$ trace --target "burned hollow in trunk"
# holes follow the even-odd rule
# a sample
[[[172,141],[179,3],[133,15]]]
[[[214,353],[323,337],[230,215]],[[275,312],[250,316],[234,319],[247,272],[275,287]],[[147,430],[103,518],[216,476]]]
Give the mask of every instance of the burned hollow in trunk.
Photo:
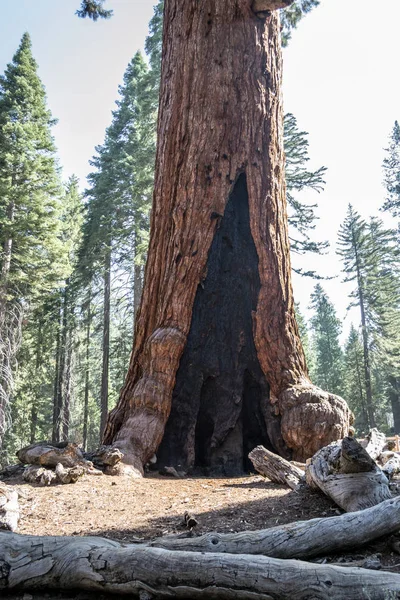
[[[172,408],[158,456],[160,466],[174,465],[182,469],[200,468],[207,472],[231,475],[253,468],[246,455],[259,443],[274,450],[268,433],[276,418],[269,409],[269,386],[260,366],[253,338],[253,313],[256,309],[260,287],[258,254],[251,234],[246,174],[241,172],[234,185],[223,216],[215,213],[210,216],[219,222],[208,256],[206,278],[198,285],[187,343],[181,359],[172,400]]]

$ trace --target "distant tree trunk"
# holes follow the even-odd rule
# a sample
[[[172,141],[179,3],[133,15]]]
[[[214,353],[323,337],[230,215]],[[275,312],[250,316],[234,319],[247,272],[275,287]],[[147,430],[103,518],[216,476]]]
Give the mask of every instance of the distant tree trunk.
[[[391,402],[392,410],[394,421],[394,431],[396,435],[400,434],[400,378],[393,376],[389,376],[389,397]]]
[[[90,288],[88,293],[87,308],[86,336],[85,343],[86,348],[85,357],[85,377],[84,400],[83,436],[83,449],[87,451],[88,428],[89,406],[90,371],[90,347],[91,325],[92,314],[91,311],[91,290]]]
[[[61,406],[59,403],[60,398],[58,393],[59,389],[60,368],[61,348],[61,336],[62,314],[62,307],[61,300],[60,298],[58,313],[58,319],[56,329],[56,344],[55,367],[53,398],[53,419],[52,438],[52,442],[55,443],[60,441]]]
[[[32,403],[31,413],[30,434],[30,442],[32,445],[35,441],[38,417],[38,406],[37,406],[41,391],[40,386],[35,389],[35,396]],[[42,322],[40,318],[39,319],[38,328],[37,332],[36,351],[35,372],[37,382],[39,377],[39,370],[41,366],[42,358]]]
[[[135,263],[134,270],[134,319],[136,319],[140,305],[141,298],[142,294],[142,270],[141,265],[136,265]]]
[[[116,408],[110,413],[103,442],[116,446],[125,454],[123,472],[142,474],[143,466],[162,443],[158,453],[159,462],[185,470],[198,466],[233,473],[247,467],[247,452],[259,444],[284,456],[302,459],[313,454],[319,447],[347,434],[350,413],[344,400],[315,388],[309,380],[294,313],[285,198],[282,107],[281,98],[281,52],[279,14],[268,10],[288,5],[291,1],[259,0],[254,4],[249,0],[165,0],[163,58],[156,167],[150,243],[142,300],[135,328],[135,340],[129,371]]]
[[[69,434],[72,396],[72,372],[73,350],[73,331],[70,323],[69,322],[68,328],[65,368],[64,387],[63,394],[64,398],[63,407],[63,440],[68,442]],[[69,321],[73,315],[72,312],[72,307],[70,307],[71,313],[68,317]]]
[[[108,410],[108,396],[109,374],[110,331],[110,316],[111,282],[111,243],[106,251],[104,266],[104,297],[103,320],[102,353],[102,368],[101,391],[101,411],[100,434],[100,439],[102,439],[106,425]]]
[[[362,367],[359,362],[359,357],[357,352],[355,358],[356,364],[357,380],[358,380],[360,399],[361,404],[362,420],[363,418],[362,425],[362,429],[367,431],[369,427],[368,426],[369,422],[368,413],[366,406],[366,400],[364,396],[363,384],[362,377]]]
[[[356,241],[354,239],[354,245],[356,260],[356,264],[357,280],[359,300],[361,319],[362,331],[363,347],[364,369],[364,374],[366,393],[366,405],[368,416],[369,428],[373,428],[376,427],[376,423],[373,404],[372,396],[371,373],[369,352],[368,335],[365,310],[364,297],[364,287],[362,278]]]
[[[7,419],[6,412],[10,394],[10,378],[12,379],[11,369],[14,357],[13,355],[12,336],[11,326],[8,321],[13,321],[13,316],[7,317],[9,274],[11,266],[12,250],[13,240],[11,234],[7,234],[3,243],[0,274],[0,446],[1,448],[3,436],[6,430],[6,425]],[[14,221],[15,209],[15,205],[14,201],[10,201],[7,208],[6,215],[10,224]],[[12,184],[14,186],[14,175]]]

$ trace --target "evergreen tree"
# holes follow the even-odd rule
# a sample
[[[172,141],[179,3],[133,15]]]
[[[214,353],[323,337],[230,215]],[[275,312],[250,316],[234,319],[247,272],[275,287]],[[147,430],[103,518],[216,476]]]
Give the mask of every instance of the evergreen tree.
[[[23,314],[44,293],[52,289],[62,268],[59,262],[62,255],[59,238],[60,188],[51,127],[54,123],[50,112],[47,108],[44,88],[37,73],[37,65],[32,55],[30,37],[26,32],[13,59],[0,80],[0,294],[0,442],[5,428],[5,406],[10,395],[12,386],[12,375]]]
[[[107,19],[111,17],[114,11],[105,9],[103,5],[104,5],[105,0],[82,0],[80,9],[75,12],[81,18],[85,18],[87,17],[95,21],[99,18]]]
[[[311,322],[313,333],[313,343],[315,354],[315,358],[314,379],[316,384],[333,393],[343,395],[344,389],[343,356],[339,341],[339,337],[341,332],[341,324],[336,315],[335,309],[321,285],[317,284],[311,297],[311,306],[314,312]]]
[[[296,28],[300,20],[314,8],[320,4],[320,0],[295,0],[288,8],[281,10],[282,36],[282,45],[286,47],[291,37],[291,31]]]
[[[286,158],[286,178],[289,228],[290,233],[291,251],[295,254],[303,254],[307,252],[322,253],[328,246],[328,242],[316,242],[312,240],[310,234],[315,228],[317,217],[315,213],[316,204],[309,204],[299,200],[296,194],[305,191],[311,191],[321,192],[325,182],[323,178],[326,172],[326,167],[321,167],[315,171],[307,170],[307,164],[309,160],[309,143],[307,138],[308,134],[298,129],[297,121],[293,114],[289,113],[284,116],[284,146]],[[299,268],[294,268],[297,273],[316,277],[315,272],[305,272]]]
[[[113,115],[113,121],[107,131],[104,144],[96,148],[97,154],[91,164],[97,169],[89,175],[90,188],[86,193],[88,200],[82,251],[82,266],[89,269],[92,279],[99,268],[103,271],[104,284],[103,305],[103,359],[101,397],[102,427],[108,411],[111,330],[112,272],[116,272],[115,287],[123,289],[125,299],[133,301],[131,316],[139,304],[142,281],[142,272],[146,255],[150,206],[153,183],[155,144],[155,99],[158,95],[158,77],[156,90],[149,75],[148,67],[141,54],[137,53],[129,65],[124,76],[124,84],[119,88],[120,97]],[[130,316],[130,332],[134,331]]]
[[[344,357],[346,378],[345,376],[345,396],[355,416],[355,427],[357,432],[360,436],[367,434],[369,427],[369,422],[366,401],[366,395],[364,371],[363,345],[358,331],[352,323],[347,341],[345,345],[345,353]]]
[[[300,337],[306,358],[307,366],[311,379],[314,380],[315,358],[313,348],[311,344],[308,325],[306,320],[300,309],[299,303],[295,303],[296,319],[297,324],[299,329]]]
[[[57,341],[56,345],[53,405],[53,425],[52,440],[56,442],[68,439],[68,434],[70,417],[72,365],[74,357],[74,347],[77,292],[73,276],[77,265],[78,251],[81,241],[81,232],[83,221],[81,196],[79,192],[79,183],[76,177],[72,176],[66,184],[63,200],[62,228],[61,237],[66,260],[65,279],[62,286],[57,292]]]
[[[366,406],[368,414],[369,424],[373,428],[376,424],[376,413],[381,407],[377,396],[373,401],[373,389],[372,366],[377,371],[376,359],[380,359],[380,369],[390,354],[389,347],[396,353],[396,344],[392,343],[390,332],[394,326],[398,332],[399,292],[398,279],[393,269],[397,261],[397,250],[394,232],[384,228],[382,222],[372,218],[368,225],[349,205],[348,214],[339,231],[338,253],[342,258],[345,277],[344,281],[354,282],[355,285],[350,295],[352,300],[350,306],[359,306],[363,347],[364,376],[366,395]]]
[[[396,120],[390,137],[389,146],[386,150],[386,156],[383,162],[384,176],[384,184],[386,188],[387,194],[385,202],[382,207],[382,210],[389,212],[396,218],[400,218],[400,127],[398,122]]]
[[[344,282],[355,282],[355,286],[350,295],[352,300],[349,307],[358,306],[360,311],[363,346],[364,378],[366,391],[366,404],[370,428],[376,426],[375,411],[372,395],[371,372],[370,343],[370,329],[368,319],[369,313],[367,305],[367,287],[368,275],[372,259],[369,242],[366,222],[354,211],[353,207],[349,205],[347,216],[340,228],[338,236],[338,248],[337,253],[341,256],[345,275]]]

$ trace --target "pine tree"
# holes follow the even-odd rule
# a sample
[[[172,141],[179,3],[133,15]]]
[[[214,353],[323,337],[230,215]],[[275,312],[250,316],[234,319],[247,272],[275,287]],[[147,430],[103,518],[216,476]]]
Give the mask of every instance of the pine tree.
[[[286,47],[291,37],[291,31],[296,28],[300,20],[314,8],[320,4],[320,0],[295,0],[289,7],[281,11],[282,35],[282,45]]]
[[[68,437],[71,396],[71,369],[74,355],[75,315],[77,300],[77,292],[74,277],[74,272],[77,265],[78,251],[81,241],[81,232],[83,220],[82,209],[82,200],[79,191],[79,180],[73,175],[66,184],[63,199],[63,206],[61,238],[66,261],[66,265],[64,273],[65,279],[62,286],[57,292],[57,339],[55,359],[56,364],[54,384],[53,411],[53,424],[52,441],[57,442]]]
[[[367,287],[368,275],[372,259],[366,222],[354,211],[353,207],[349,205],[347,216],[340,228],[338,236],[338,248],[337,252],[342,259],[345,276],[344,282],[355,282],[355,286],[350,295],[352,300],[349,307],[357,306],[360,310],[361,325],[363,344],[364,377],[366,392],[366,404],[370,428],[376,426],[375,411],[372,395],[370,346],[370,329],[368,319],[369,312],[367,305]]]
[[[400,125],[396,120],[390,137],[389,146],[386,150],[386,156],[383,162],[384,176],[384,182],[387,192],[386,200],[382,207],[382,210],[389,212],[396,218],[400,218]]]
[[[347,341],[345,345],[345,353],[344,357],[345,365],[345,395],[355,416],[355,426],[356,430],[359,435],[364,435],[368,432],[369,424],[368,413],[366,403],[366,394],[364,372],[364,368],[363,345],[358,331],[352,323]]]
[[[58,234],[60,205],[60,191],[54,144],[51,131],[54,121],[46,105],[45,91],[37,73],[37,65],[32,55],[30,36],[26,33],[22,38],[19,48],[0,80],[0,293],[0,442],[5,428],[5,406],[11,392],[14,361],[20,334],[22,315],[44,293],[52,288],[57,280],[60,267],[59,261],[62,253]]]
[[[378,373],[376,360],[379,359],[381,368],[389,354],[389,346],[395,351],[390,332],[391,328],[398,323],[399,291],[398,280],[393,270],[397,260],[397,251],[394,231],[383,228],[382,222],[372,218],[368,224],[349,206],[348,214],[339,232],[338,253],[342,258],[345,277],[344,281],[354,282],[355,285],[350,295],[352,301],[350,305],[359,307],[363,345],[364,376],[366,395],[366,406],[368,414],[369,424],[373,428],[376,424],[376,411],[382,407],[377,395],[373,400],[373,386],[372,367]]]
[[[309,171],[306,166],[309,160],[309,149],[308,134],[298,129],[297,121],[293,114],[289,113],[284,116],[284,144],[286,160],[286,166],[285,170],[287,191],[288,213],[288,218],[290,233],[291,252],[295,254],[303,254],[307,252],[322,253],[328,246],[328,242],[316,242],[312,240],[310,234],[315,228],[317,217],[315,213],[316,204],[308,204],[296,198],[296,193],[304,191],[311,191],[322,192],[325,181],[323,179],[327,169],[323,166],[315,171]],[[314,272],[305,272],[299,268],[294,268],[294,271],[302,275],[312,276],[318,278]]]
[[[313,349],[310,338],[308,325],[306,320],[300,309],[299,303],[295,303],[296,319],[302,344],[304,351],[306,359],[308,371],[310,375],[312,381],[314,380],[315,358],[314,350]]]
[[[81,18],[85,18],[87,17],[95,21],[99,18],[107,19],[111,17],[114,11],[103,8],[105,0],[82,0],[80,9],[75,12]]]
[[[107,130],[104,144],[96,148],[97,154],[91,164],[97,169],[89,175],[90,188],[86,194],[88,198],[87,213],[84,229],[84,240],[81,254],[84,268],[88,267],[93,279],[98,268],[102,269],[104,282],[103,307],[103,360],[101,394],[102,431],[108,410],[111,330],[112,272],[117,271],[115,286],[123,288],[125,297],[132,300],[135,307],[139,304],[142,281],[142,272],[146,255],[150,206],[153,183],[155,145],[155,97],[157,93],[149,76],[148,67],[141,54],[137,53],[129,65],[124,76],[124,84],[119,88],[120,97],[110,126]],[[130,316],[130,332],[134,331]],[[132,308],[130,315],[135,312]],[[127,351],[126,362],[129,355]]]
[[[343,354],[340,345],[339,338],[341,331],[341,324],[336,315],[335,308],[320,284],[317,284],[311,297],[311,306],[314,312],[310,322],[312,327],[313,335],[313,346],[315,353],[314,379],[316,383],[329,391],[340,395],[344,395]]]

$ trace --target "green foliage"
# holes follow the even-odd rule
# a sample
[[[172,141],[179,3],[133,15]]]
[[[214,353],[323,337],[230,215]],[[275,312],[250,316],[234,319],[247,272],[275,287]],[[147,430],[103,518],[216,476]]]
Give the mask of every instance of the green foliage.
[[[394,332],[399,333],[399,306],[398,250],[394,231],[385,229],[380,219],[372,218],[368,224],[349,206],[347,216],[339,231],[338,252],[342,259],[346,282],[354,282],[354,286],[350,293],[351,302],[349,307],[358,307],[360,311],[360,320],[363,345],[364,381],[366,393],[366,404],[370,426],[375,426],[376,413],[384,414],[382,403],[386,403],[384,378],[382,372],[387,364],[397,364],[398,344],[391,339]]]
[[[335,309],[321,285],[317,284],[311,297],[311,305],[313,312],[311,323],[313,330],[313,346],[315,354],[315,366],[313,372],[315,383],[330,392],[343,395],[344,389],[343,354],[340,345],[339,339],[341,331],[341,324],[336,315]]]
[[[296,320],[299,330],[300,337],[302,344],[306,360],[308,370],[312,380],[315,366],[315,356],[313,348],[310,339],[308,326],[305,318],[301,311],[298,303],[295,303]]]
[[[113,14],[113,10],[108,10],[103,7],[105,0],[82,0],[81,7],[75,12],[80,18],[84,18],[88,17],[94,21],[96,21],[100,18],[107,19],[111,18]]]
[[[55,122],[46,106],[46,98],[44,88],[37,74],[37,65],[32,56],[29,34],[24,34],[19,48],[0,80],[0,221],[2,225],[0,233],[0,242],[3,249],[7,240],[12,241],[12,255],[10,267],[6,277],[8,294],[31,299],[32,295],[44,287],[51,288],[62,269],[58,262],[60,247],[59,239],[60,185],[51,128]],[[1,257],[3,273],[5,266],[4,253]]]
[[[389,212],[395,217],[400,218],[400,128],[399,124],[396,120],[389,141],[389,146],[386,150],[386,156],[383,162],[384,176],[384,182],[387,192],[386,199],[382,207],[382,210]]]
[[[320,0],[295,0],[288,8],[281,10],[282,38],[282,45],[286,47],[291,37],[291,31],[296,28],[300,20],[314,8],[320,4]]]
[[[317,218],[315,211],[317,204],[310,204],[298,199],[295,193],[314,191],[318,193],[322,191],[325,183],[324,178],[327,168],[322,166],[315,171],[307,170],[307,164],[309,160],[309,149],[308,134],[298,129],[297,121],[293,114],[289,113],[284,116],[284,146],[286,158],[286,166],[285,170],[287,191],[288,215],[291,249],[296,254],[302,254],[309,252],[321,254],[328,246],[327,241],[319,242],[312,240],[310,233],[315,229]],[[318,278],[315,273],[304,273],[300,268],[294,268],[295,272],[304,275],[308,275]]]
[[[368,421],[368,413],[366,403],[366,394],[364,373],[363,352],[362,340],[358,331],[352,323],[348,338],[345,345],[345,352],[344,356],[345,370],[346,375],[345,380],[345,391],[344,395],[355,417],[355,426],[357,434],[361,436],[367,433],[369,428]]]

